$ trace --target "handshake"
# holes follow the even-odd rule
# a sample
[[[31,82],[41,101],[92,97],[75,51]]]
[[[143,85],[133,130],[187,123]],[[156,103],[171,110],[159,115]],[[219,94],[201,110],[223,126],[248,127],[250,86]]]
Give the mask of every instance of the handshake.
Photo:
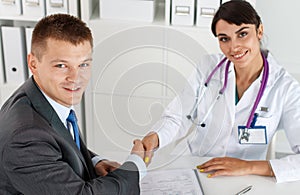
[[[153,132],[150,132],[149,134],[145,136],[142,140],[137,139],[133,141],[134,146],[133,147],[131,151],[131,154],[135,154],[141,157],[144,161],[146,165],[149,165],[154,153],[154,150],[158,148],[159,144],[158,136],[157,133]]]
[[[158,137],[157,133],[152,132],[147,135],[141,140],[137,139],[133,141],[134,146],[133,147],[131,151],[131,154],[133,154],[137,155],[142,159],[144,160],[146,166],[148,166],[153,156],[154,152],[154,150],[158,148]],[[110,172],[115,170],[121,166],[122,165],[115,161],[106,160],[102,160],[96,164],[95,168],[97,175],[101,176],[105,176],[106,175]]]

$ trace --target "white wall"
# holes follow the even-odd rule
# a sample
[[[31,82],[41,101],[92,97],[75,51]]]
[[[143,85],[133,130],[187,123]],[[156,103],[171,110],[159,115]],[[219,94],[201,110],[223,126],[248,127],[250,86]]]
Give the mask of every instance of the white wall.
[[[300,81],[300,57],[299,53],[300,51],[299,47],[300,43],[300,36],[298,35],[300,31],[300,27],[299,23],[300,13],[299,9],[300,7],[300,0],[287,0],[283,1],[265,0],[257,0],[256,3],[256,8],[262,19],[264,25],[265,33],[265,39],[267,46],[281,64]]]
[[[300,31],[300,27],[299,23],[300,13],[299,9],[300,7],[300,0],[287,0],[283,1],[265,0],[257,0],[256,3],[256,9],[261,17],[264,25],[265,35],[265,42],[267,47],[272,53],[278,61],[283,66],[294,76],[300,81],[300,57],[299,53],[300,37],[298,34]],[[281,153],[287,153],[291,152],[290,148],[285,135],[284,132],[279,132],[276,138],[275,151]]]

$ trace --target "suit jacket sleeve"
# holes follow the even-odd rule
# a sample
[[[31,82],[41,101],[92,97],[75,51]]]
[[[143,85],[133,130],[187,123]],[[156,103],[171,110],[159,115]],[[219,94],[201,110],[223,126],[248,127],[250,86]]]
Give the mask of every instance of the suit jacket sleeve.
[[[16,189],[23,194],[38,195],[42,195],[53,194],[57,195],[61,194],[65,195],[96,194],[112,194],[116,195],[121,194],[140,194],[139,181],[139,174],[136,165],[131,162],[126,162],[118,169],[104,177],[98,177],[89,181],[85,181],[75,173],[69,164],[63,160],[64,153],[55,139],[44,130],[30,127],[23,127],[16,131],[5,145],[2,155],[3,162],[2,162],[5,168],[5,173],[10,181],[14,184]]]

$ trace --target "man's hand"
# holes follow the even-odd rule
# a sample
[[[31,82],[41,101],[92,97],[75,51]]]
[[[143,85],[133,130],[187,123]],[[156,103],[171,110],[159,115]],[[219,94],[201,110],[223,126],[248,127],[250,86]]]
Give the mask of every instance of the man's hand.
[[[159,140],[158,136],[156,132],[151,132],[143,138],[142,143],[145,149],[145,155],[144,160],[147,166],[150,163],[152,158],[154,154],[154,150],[158,148],[159,144]]]
[[[98,162],[95,167],[96,174],[99,176],[106,176],[109,172],[113,171],[121,166],[120,165],[119,163],[114,161],[103,160],[99,162]]]
[[[144,159],[145,151],[145,150],[141,141],[142,140],[137,139],[133,141],[134,146],[133,147],[131,151],[131,154],[135,154],[139,156],[143,159]]]

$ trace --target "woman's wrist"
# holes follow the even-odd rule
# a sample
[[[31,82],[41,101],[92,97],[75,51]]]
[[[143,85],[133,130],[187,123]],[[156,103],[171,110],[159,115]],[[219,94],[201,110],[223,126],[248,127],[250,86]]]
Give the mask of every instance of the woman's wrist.
[[[268,176],[273,177],[274,175],[272,168],[269,162],[270,161],[250,161],[251,166],[250,173],[251,174],[264,176]]]

